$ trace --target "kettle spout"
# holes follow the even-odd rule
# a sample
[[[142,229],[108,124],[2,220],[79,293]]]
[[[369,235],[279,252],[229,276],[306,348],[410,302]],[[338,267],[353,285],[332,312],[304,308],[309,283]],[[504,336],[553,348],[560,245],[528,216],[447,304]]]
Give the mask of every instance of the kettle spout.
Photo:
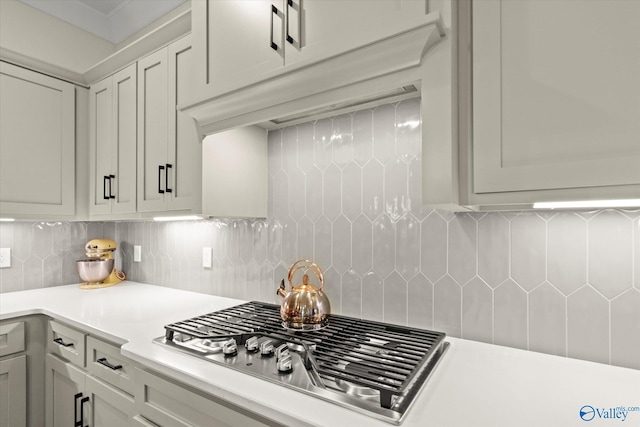
[[[287,294],[285,284],[285,282],[283,278],[282,280],[279,287],[276,292],[276,294],[283,298],[285,298]]]

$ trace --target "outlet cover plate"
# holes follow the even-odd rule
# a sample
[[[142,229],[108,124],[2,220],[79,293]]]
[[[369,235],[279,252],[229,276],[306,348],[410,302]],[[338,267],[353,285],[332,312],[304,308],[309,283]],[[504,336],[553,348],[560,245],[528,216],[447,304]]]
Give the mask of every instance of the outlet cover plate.
[[[136,262],[141,262],[141,246],[139,245],[134,245],[134,257],[133,261]]]
[[[206,268],[212,268],[212,248],[208,247],[203,247],[203,267]]]
[[[0,248],[0,268],[7,268],[11,267],[11,248]]]

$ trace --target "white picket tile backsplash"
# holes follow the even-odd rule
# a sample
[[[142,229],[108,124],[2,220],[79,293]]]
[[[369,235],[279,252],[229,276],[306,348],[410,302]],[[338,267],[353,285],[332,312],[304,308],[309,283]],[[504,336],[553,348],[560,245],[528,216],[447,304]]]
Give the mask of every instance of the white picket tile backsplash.
[[[91,238],[108,237],[118,240],[117,265],[133,280],[223,296],[277,302],[275,291],[291,263],[300,258],[312,258],[324,268],[327,293],[335,313],[440,330],[459,337],[640,369],[640,211],[467,213],[457,214],[424,208],[421,202],[420,101],[410,100],[269,132],[269,207],[267,220],[224,220],[166,223],[143,222],[99,223],[0,223],[0,245],[12,247],[12,268],[0,270],[0,292],[6,292],[78,282],[73,263],[83,255],[82,244]],[[213,247],[213,268],[202,268],[202,247]],[[142,245],[142,263],[132,263],[134,245]]]

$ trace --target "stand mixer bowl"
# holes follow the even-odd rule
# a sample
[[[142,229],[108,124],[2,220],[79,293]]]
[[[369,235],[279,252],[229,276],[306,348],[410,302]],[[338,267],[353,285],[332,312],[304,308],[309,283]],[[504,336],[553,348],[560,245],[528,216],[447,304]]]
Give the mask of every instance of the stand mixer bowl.
[[[106,279],[107,279],[113,270],[115,259],[91,258],[76,260],[76,269],[81,279],[88,284],[97,284],[101,283]]]

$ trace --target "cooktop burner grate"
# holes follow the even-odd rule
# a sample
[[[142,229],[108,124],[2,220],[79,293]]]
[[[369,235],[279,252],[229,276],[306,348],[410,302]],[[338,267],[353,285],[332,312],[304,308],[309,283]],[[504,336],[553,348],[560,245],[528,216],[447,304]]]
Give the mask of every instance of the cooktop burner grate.
[[[426,377],[430,372],[429,365],[438,361],[432,361],[435,352],[441,352],[441,343],[445,337],[444,333],[410,328],[336,315],[329,316],[329,325],[321,330],[301,332],[286,330],[281,326],[280,306],[254,301],[167,325],[165,337],[166,341],[172,341],[176,332],[188,337],[212,340],[224,340],[230,337],[239,338],[240,344],[244,343],[249,336],[257,334],[299,344],[310,351],[316,373],[322,380],[325,387],[345,392],[345,387],[366,390],[365,394],[379,395],[380,405],[385,409],[397,404],[397,397],[409,394],[417,377]],[[422,381],[418,381],[418,386],[413,388],[418,389]]]

